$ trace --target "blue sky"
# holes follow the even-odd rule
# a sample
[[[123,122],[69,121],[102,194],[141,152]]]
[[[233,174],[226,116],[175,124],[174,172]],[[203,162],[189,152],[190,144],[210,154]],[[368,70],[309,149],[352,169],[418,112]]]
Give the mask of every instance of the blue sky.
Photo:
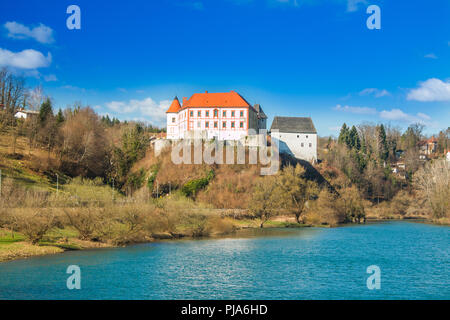
[[[0,66],[10,66],[16,73],[25,75],[31,87],[42,84],[45,92],[53,98],[56,108],[63,108],[77,101],[90,105],[99,113],[126,119],[144,120],[157,125],[165,125],[165,110],[173,97],[191,96],[194,92],[219,92],[236,90],[251,103],[260,103],[269,117],[269,125],[274,116],[312,116],[320,135],[337,134],[342,123],[355,124],[367,121],[388,123],[403,128],[414,122],[425,123],[427,133],[434,133],[450,125],[450,0],[411,1],[395,0],[233,0],[77,1],[16,0],[0,2]],[[81,10],[81,30],[69,30],[66,26],[67,6],[77,4]],[[369,30],[366,26],[367,6],[377,4],[381,10],[381,30]]]

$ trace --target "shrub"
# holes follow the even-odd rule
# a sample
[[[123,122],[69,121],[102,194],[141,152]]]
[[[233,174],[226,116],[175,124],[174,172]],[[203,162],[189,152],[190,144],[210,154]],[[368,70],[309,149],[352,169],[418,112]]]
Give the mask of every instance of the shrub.
[[[210,170],[207,175],[206,177],[192,180],[183,185],[182,189],[181,189],[184,195],[188,197],[195,197],[195,196],[200,190],[205,188],[213,178],[214,176],[214,171]]]
[[[22,209],[13,215],[13,218],[15,229],[24,234],[29,241],[33,244],[37,244],[49,230],[53,227],[54,215],[52,211],[47,209]]]

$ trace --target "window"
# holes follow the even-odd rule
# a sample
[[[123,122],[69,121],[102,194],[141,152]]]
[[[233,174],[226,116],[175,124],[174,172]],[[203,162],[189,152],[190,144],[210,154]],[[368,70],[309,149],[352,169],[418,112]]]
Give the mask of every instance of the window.
[[[209,111],[206,111],[206,117],[209,117]]]
[[[234,128],[235,128],[235,122],[231,122],[231,127]]]
[[[190,111],[190,116],[193,117],[193,111]]]
[[[308,135],[306,135],[306,139],[308,139]]]
[[[232,111],[231,114],[232,117],[235,117],[235,111]]]
[[[208,120],[205,124],[205,128],[209,128],[209,123]]]
[[[217,128],[218,126],[218,122],[216,122],[218,121],[214,122],[214,128]]]
[[[226,111],[223,111],[223,117],[226,117]]]
[[[199,120],[197,123],[197,127],[200,128],[201,128],[201,123]]]
[[[172,123],[175,123],[176,120],[174,116],[172,119]]]
[[[201,117],[201,111],[198,111],[198,117]]]
[[[299,138],[299,135],[297,135],[297,138]]]
[[[304,143],[301,143],[301,147],[304,147]]]
[[[240,111],[240,117],[243,117],[244,116],[244,112],[242,111]]]
[[[226,128],[226,122],[224,120],[223,124],[223,128]]]
[[[218,110],[216,110],[218,109],[214,110],[214,117],[217,117],[218,115]]]
[[[309,147],[311,148],[312,147],[312,143],[309,143]]]
[[[244,126],[244,122],[240,122],[240,128],[243,128]]]

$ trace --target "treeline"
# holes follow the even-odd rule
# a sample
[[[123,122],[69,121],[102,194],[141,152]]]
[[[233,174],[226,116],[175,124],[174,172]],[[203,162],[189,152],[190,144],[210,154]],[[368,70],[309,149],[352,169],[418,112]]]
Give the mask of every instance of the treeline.
[[[437,139],[437,149],[433,154],[434,160],[423,156],[421,159],[420,146],[425,138],[423,132],[424,126],[420,124],[412,124],[403,132],[397,128],[381,124],[377,125],[365,124],[349,127],[344,122],[337,140],[329,138],[324,147],[325,151],[322,155],[323,161],[319,166],[323,174],[336,170],[347,178],[354,186],[363,199],[370,201],[371,205],[379,205],[375,209],[403,215],[413,212],[432,215],[435,219],[450,215],[449,202],[445,198],[450,198],[449,166],[445,159],[445,153],[449,146],[449,129],[440,132]],[[398,163],[402,164],[403,175],[397,174],[399,169]],[[327,179],[332,182],[333,178],[328,175]],[[425,182],[435,181],[427,186]],[[396,167],[397,171],[395,173],[392,167]]]
[[[16,145],[18,137],[26,137],[28,144],[28,155],[31,156],[35,150],[46,150],[47,158],[35,159],[43,172],[54,171],[73,177],[77,176],[93,178],[98,177],[119,189],[126,185],[129,172],[133,164],[144,155],[149,143],[151,136],[163,130],[148,124],[135,122],[121,121],[115,118],[111,119],[108,115],[100,117],[92,108],[76,103],[72,106],[55,111],[51,98],[45,96],[41,87],[30,90],[26,88],[24,80],[13,75],[5,68],[0,73],[0,130],[9,134],[12,138],[12,155],[16,155]],[[26,119],[16,119],[14,114],[23,109],[35,112],[28,113]]]

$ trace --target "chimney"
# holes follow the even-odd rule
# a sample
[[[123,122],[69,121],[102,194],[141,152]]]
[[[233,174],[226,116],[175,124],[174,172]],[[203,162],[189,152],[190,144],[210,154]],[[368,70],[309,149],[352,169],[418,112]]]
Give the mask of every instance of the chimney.
[[[205,93],[208,93],[208,91],[205,91]]]
[[[187,101],[187,97],[183,97],[182,99],[182,103],[184,106]]]

